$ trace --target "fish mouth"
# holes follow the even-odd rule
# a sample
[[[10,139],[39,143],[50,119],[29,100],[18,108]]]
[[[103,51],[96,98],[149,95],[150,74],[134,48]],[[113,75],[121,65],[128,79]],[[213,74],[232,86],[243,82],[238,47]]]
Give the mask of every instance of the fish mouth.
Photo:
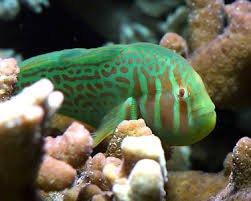
[[[194,110],[192,110],[192,116],[194,116],[193,120],[194,119],[203,118],[205,117],[209,117],[212,116],[216,114],[215,110],[215,106],[213,105],[209,107],[205,107]]]
[[[214,110],[212,111],[206,112],[197,116],[197,118],[204,118],[205,117],[209,118],[215,115],[216,113]]]
[[[201,112],[200,113],[194,116],[192,120],[197,128],[201,127],[201,129],[205,129],[209,131],[208,132],[213,130],[215,126],[216,122],[216,114],[215,110],[209,110]]]

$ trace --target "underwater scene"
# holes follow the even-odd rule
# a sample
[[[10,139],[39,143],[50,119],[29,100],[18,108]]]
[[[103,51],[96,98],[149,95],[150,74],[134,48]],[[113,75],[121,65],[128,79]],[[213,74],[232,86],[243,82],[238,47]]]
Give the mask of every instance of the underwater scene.
[[[251,1],[244,0],[74,0],[0,0],[0,187],[0,201],[251,201]]]

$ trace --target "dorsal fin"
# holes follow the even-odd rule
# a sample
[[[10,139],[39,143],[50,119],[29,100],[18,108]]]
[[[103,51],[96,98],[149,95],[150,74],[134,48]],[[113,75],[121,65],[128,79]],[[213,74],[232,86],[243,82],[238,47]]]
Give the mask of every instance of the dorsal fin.
[[[93,64],[98,63],[112,59],[118,55],[122,52],[125,46],[126,45],[110,45],[112,46],[107,46],[99,48],[87,49],[86,48],[84,53],[83,50],[84,49],[74,49],[66,51],[60,56],[60,61],[63,62],[67,62],[69,61],[73,63],[77,63],[81,62],[89,64]]]
[[[80,48],[68,49],[44,54],[36,56],[19,63],[19,66],[22,72],[29,69],[43,66],[47,66],[59,65],[64,64],[69,62],[72,63],[80,63],[93,64],[98,63],[112,59],[121,53],[125,47],[125,45],[110,45],[112,46],[107,46],[99,48],[88,49]]]

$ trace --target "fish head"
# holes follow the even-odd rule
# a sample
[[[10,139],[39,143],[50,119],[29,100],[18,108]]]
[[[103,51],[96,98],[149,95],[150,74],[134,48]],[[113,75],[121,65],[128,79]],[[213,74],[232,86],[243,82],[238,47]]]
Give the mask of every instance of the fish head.
[[[204,84],[201,78],[197,72],[187,63],[188,67],[181,70],[176,70],[173,74],[172,87],[172,91],[166,91],[167,97],[168,97],[166,101],[163,101],[165,105],[161,105],[160,113],[165,114],[161,116],[166,122],[162,123],[162,127],[159,130],[160,137],[164,138],[164,141],[171,145],[189,145],[201,140],[205,137],[214,129],[216,121],[216,117],[215,106],[208,94]]]

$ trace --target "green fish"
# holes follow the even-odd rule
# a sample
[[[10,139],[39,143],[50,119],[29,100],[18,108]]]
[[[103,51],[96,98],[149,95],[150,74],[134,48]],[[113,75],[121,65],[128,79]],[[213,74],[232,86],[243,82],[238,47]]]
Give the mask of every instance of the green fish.
[[[19,66],[21,70],[18,77],[17,91],[44,77],[50,79],[53,83],[56,89],[61,91],[64,95],[65,99],[59,113],[85,122],[97,128],[94,134],[94,147],[100,143],[105,138],[113,133],[116,127],[122,120],[143,118],[148,126],[153,130],[153,133],[160,137],[166,143],[172,145],[188,145],[197,142],[209,134],[214,128],[216,120],[215,106],[211,100],[200,77],[184,58],[172,51],[158,45],[146,43],[136,43],[127,45],[115,45],[91,49],[72,49],[53,52],[33,57],[20,63]]]

